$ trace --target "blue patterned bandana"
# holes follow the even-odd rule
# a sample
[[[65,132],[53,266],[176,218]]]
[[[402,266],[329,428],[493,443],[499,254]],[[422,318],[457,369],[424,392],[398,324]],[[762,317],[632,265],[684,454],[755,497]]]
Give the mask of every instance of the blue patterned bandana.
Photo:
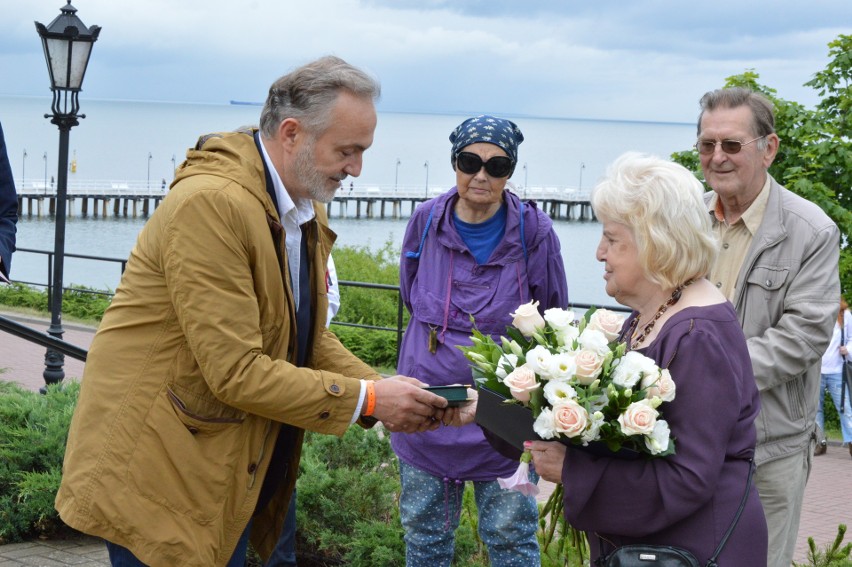
[[[451,134],[449,139],[452,143],[452,160],[464,148],[470,144],[482,142],[494,144],[503,149],[511,159],[513,163],[517,163],[517,147],[524,140],[524,136],[516,124],[508,120],[486,115],[482,115],[477,117],[468,119],[461,123]]]

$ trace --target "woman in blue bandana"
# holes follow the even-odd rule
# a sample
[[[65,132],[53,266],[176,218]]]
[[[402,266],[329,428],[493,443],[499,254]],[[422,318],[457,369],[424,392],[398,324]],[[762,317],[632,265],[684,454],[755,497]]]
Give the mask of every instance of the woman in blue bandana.
[[[481,331],[498,338],[511,323],[511,313],[521,304],[537,300],[539,311],[554,307],[565,308],[568,302],[566,278],[558,240],[549,217],[532,202],[523,202],[505,187],[518,162],[518,146],[524,139],[520,129],[511,121],[490,116],[480,116],[463,121],[451,134],[451,162],[456,174],[456,186],[440,196],[419,205],[409,221],[403,243],[400,274],[402,299],[412,315],[402,342],[398,371],[433,385],[472,384],[471,370],[457,345],[470,345],[471,316]],[[450,566],[454,552],[454,533],[458,526],[465,482],[472,481],[479,515],[478,527],[492,566],[533,566],[541,564],[536,534],[539,513],[534,497],[499,488],[496,479],[513,476],[518,461],[505,458],[493,449],[476,424],[413,434],[392,434],[391,441],[400,462],[402,486],[400,513],[405,532],[407,567]]]

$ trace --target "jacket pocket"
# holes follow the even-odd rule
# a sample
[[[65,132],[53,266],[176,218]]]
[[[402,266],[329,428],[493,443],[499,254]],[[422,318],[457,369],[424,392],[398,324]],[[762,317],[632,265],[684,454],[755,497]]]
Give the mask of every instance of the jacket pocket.
[[[220,515],[225,501],[232,492],[239,463],[249,460],[246,455],[241,455],[250,444],[245,442],[244,417],[237,415],[199,415],[170,388],[166,388],[157,396],[145,420],[128,468],[129,486],[140,495],[164,507],[189,517],[201,523],[208,523]]]
[[[748,286],[757,286],[763,290],[768,295],[781,289],[785,284],[789,271],[789,267],[781,266],[755,266],[749,274],[747,280]]]

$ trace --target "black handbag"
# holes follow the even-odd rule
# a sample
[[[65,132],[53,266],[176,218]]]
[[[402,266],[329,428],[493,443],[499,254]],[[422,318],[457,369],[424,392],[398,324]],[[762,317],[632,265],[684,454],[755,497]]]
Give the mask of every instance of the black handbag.
[[[594,562],[597,567],[701,567],[700,563],[691,552],[680,548],[669,546],[642,544],[632,544],[618,547],[607,555],[603,555]],[[736,526],[747,501],[755,468],[754,461],[750,459],[750,468],[745,491],[739,507],[731,524],[721,540],[713,555],[706,563],[704,567],[717,567],[716,560]],[[598,534],[599,541],[603,550],[603,538]]]

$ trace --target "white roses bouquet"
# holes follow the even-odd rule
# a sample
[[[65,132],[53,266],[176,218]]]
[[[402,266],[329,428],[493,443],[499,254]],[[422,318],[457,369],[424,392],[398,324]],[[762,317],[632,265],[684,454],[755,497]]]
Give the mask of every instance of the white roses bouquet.
[[[537,309],[538,301],[519,306],[513,314],[513,326],[507,328],[508,337],[501,337],[501,345],[474,327],[471,346],[459,347],[472,364],[476,383],[507,398],[506,403],[520,403],[532,410],[535,432],[543,439],[565,439],[578,446],[600,441],[612,452],[625,448],[652,456],[663,456],[675,453],[667,422],[661,418],[658,407],[675,398],[675,385],[668,370],[661,370],[654,361],[635,351],[626,352],[626,344],[616,341],[625,317],[610,310],[592,308],[578,321],[571,310],[547,309],[541,317]]]

